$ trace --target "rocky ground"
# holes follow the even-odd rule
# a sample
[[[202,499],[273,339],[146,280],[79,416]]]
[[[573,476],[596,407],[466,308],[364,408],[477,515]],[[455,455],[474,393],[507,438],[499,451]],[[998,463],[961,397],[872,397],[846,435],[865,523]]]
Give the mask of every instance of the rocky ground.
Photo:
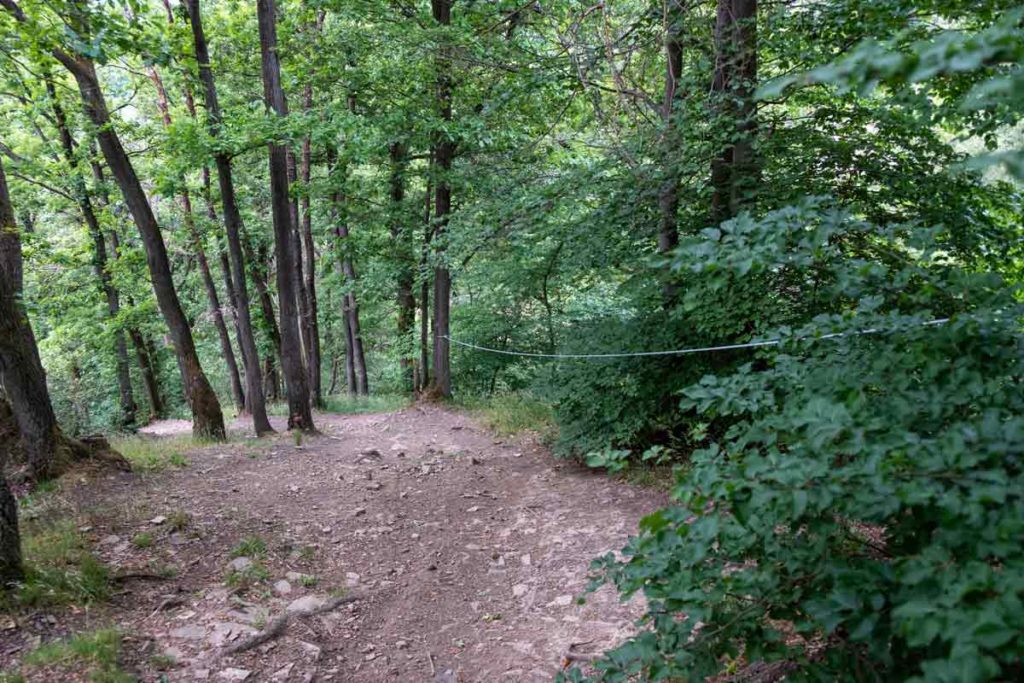
[[[285,434],[258,441],[238,437],[228,444],[189,449],[186,466],[145,476],[119,473],[65,488],[63,495],[84,522],[80,530],[119,577],[113,602],[85,613],[24,618],[0,637],[0,666],[12,666],[35,641],[52,637],[66,618],[74,630],[114,624],[125,634],[125,667],[147,681],[550,681],[572,653],[596,653],[627,636],[640,605],[624,604],[607,587],[578,604],[591,558],[621,547],[641,516],[665,503],[661,496],[557,460],[531,439],[499,440],[463,415],[433,406],[414,406],[392,414],[318,415],[320,435],[300,440]],[[152,439],[166,439],[189,429],[188,422],[155,424]],[[273,638],[233,655],[256,634],[271,632]]]

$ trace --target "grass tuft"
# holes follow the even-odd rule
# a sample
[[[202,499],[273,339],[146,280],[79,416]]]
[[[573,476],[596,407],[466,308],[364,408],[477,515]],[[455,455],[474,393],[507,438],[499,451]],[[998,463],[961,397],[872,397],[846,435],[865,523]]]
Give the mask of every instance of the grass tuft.
[[[553,411],[549,405],[526,394],[505,394],[486,398],[472,398],[461,401],[462,406],[467,408],[484,423],[487,428],[501,436],[508,436],[527,431],[535,431],[546,441],[553,437],[556,429]]]
[[[189,466],[189,461],[184,453],[200,444],[188,436],[164,437],[158,438],[139,436],[133,436],[114,440],[111,445],[127,459],[136,470],[145,471],[160,471],[172,468],[180,468]]]
[[[395,394],[382,394],[361,397],[343,396],[331,396],[325,398],[325,412],[344,414],[356,414],[390,412],[400,410],[408,406],[411,401],[410,396]]]
[[[24,582],[20,584],[12,596],[16,602],[26,606],[48,606],[89,604],[107,599],[110,590],[109,573],[106,567],[90,553],[84,540],[72,520],[65,519],[46,526],[31,524],[25,526],[22,540],[26,574]]]
[[[261,538],[257,536],[250,536],[241,540],[237,545],[232,548],[230,555],[233,558],[244,557],[256,558],[263,557],[266,553],[267,549],[266,542]]]
[[[98,683],[127,683],[136,679],[120,669],[118,662],[121,646],[121,635],[116,629],[102,629],[96,631],[79,634],[69,639],[45,644],[25,656],[24,663],[26,667],[59,667],[67,669],[74,668],[76,676],[85,673],[86,679]]]

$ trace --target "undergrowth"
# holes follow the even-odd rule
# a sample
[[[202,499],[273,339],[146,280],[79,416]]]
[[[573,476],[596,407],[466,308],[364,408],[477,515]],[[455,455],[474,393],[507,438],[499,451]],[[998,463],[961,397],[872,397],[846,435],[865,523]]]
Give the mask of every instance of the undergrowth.
[[[74,670],[77,675],[84,674],[86,680],[96,683],[129,683],[135,681],[135,677],[123,671],[120,667],[118,661],[122,643],[122,635],[116,629],[101,629],[95,631],[79,634],[67,640],[57,641],[45,644],[25,656],[24,665],[29,671],[29,676],[20,680],[34,680],[32,669],[57,667],[68,671],[69,676],[66,680],[72,680],[70,670]],[[43,676],[60,675],[48,670]],[[17,677],[8,680],[19,680]]]
[[[114,440],[111,445],[127,459],[135,470],[151,472],[189,466],[189,461],[185,454],[189,450],[199,445],[191,436],[180,436],[155,438],[143,436],[131,436]]]
[[[467,409],[489,429],[499,435],[508,436],[528,431],[536,432],[545,442],[553,441],[557,432],[553,411],[549,404],[527,394],[511,393],[487,397],[466,397],[459,400],[458,405]]]

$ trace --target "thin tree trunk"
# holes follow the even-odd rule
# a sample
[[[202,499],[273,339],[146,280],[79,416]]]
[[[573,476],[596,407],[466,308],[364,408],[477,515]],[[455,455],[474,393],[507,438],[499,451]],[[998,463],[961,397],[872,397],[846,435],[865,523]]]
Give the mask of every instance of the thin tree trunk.
[[[658,251],[665,255],[678,245],[678,213],[679,199],[678,195],[679,179],[676,171],[678,143],[677,103],[682,93],[679,84],[682,67],[682,50],[680,35],[682,16],[680,0],[666,0],[665,33],[666,73],[662,114],[664,128],[663,137],[664,178],[659,193],[660,225],[658,236]],[[666,295],[671,295],[672,291],[666,291]]]
[[[234,189],[231,162],[224,152],[215,155],[230,263],[229,281],[234,282],[231,290],[235,308],[239,340],[246,372],[248,408],[253,418],[254,429],[257,436],[273,431],[266,412],[264,389],[261,378],[259,355],[255,340],[250,311],[250,302],[245,275],[245,262],[242,243],[243,227]],[[212,136],[219,136],[221,115],[202,22],[199,0],[189,0],[188,5],[195,50],[199,64],[199,70],[205,89],[208,128]],[[263,280],[256,280],[258,289],[263,285],[260,296],[266,298],[266,307],[270,308],[268,320],[273,331],[272,338],[280,354],[280,338],[273,324],[274,320],[273,311]],[[250,267],[256,268],[249,256]],[[211,203],[210,212],[215,214]]]
[[[347,296],[343,295],[343,302],[342,307],[343,311],[342,320],[346,349],[345,359],[346,363],[346,384],[349,395],[354,396],[358,396],[358,390],[354,360],[355,354],[354,341],[350,324],[350,317],[348,311],[348,305]]]
[[[75,195],[87,227],[93,247],[93,269],[107,304],[108,315],[113,325],[115,360],[121,410],[120,427],[132,426],[136,420],[137,407],[132,390],[128,356],[124,332],[115,322],[120,310],[119,293],[114,285],[107,267],[107,256],[104,236],[80,169],[73,138],[68,125],[65,113],[57,98],[56,91],[51,79],[47,78],[45,83],[66,160],[71,168]]]
[[[310,139],[307,135],[303,141],[300,172],[300,176],[304,189],[301,201],[301,230],[300,237],[303,255],[305,305],[308,317],[304,318],[305,336],[305,346],[311,398],[315,407],[323,407],[321,369],[321,348],[319,334],[318,309],[316,286],[315,252],[313,239],[309,188],[311,179],[312,152]],[[312,110],[313,101],[312,86],[308,82],[304,89],[303,106],[307,113]]]
[[[430,279],[429,262],[430,245],[433,233],[433,227],[431,223],[431,201],[433,197],[433,191],[430,176],[433,164],[431,159],[425,193],[424,224],[424,234],[421,252],[420,267],[420,342],[419,375],[417,389],[422,392],[426,390],[430,380],[429,361]]]
[[[163,401],[159,389],[159,384],[155,368],[156,358],[151,355],[152,344],[147,342],[142,333],[136,328],[129,328],[128,333],[135,349],[138,363],[142,372],[143,383],[150,406],[150,412],[149,421],[162,418],[165,412]]]
[[[35,339],[22,299],[23,283],[23,270],[20,238],[3,168],[0,163],[0,383],[9,398],[31,477],[37,481],[56,475],[58,427],[47,390],[45,374],[41,364]],[[21,570],[18,558],[10,555],[10,546],[17,543],[17,524],[11,529],[0,529],[0,549],[9,552],[6,556],[0,555],[0,580],[9,581]],[[8,516],[3,508],[6,501],[0,500],[0,516],[5,522]],[[13,542],[8,534],[14,534]]]
[[[269,166],[276,253],[283,369],[289,406],[288,427],[310,431],[314,430],[307,380],[301,359],[298,315],[296,309],[296,263],[300,255],[293,238],[294,231],[289,206],[287,149],[282,145],[271,142],[269,146]],[[286,117],[288,112],[280,77],[280,67],[277,49],[274,0],[256,0],[260,40],[262,72],[266,105],[277,116]]]
[[[364,349],[362,341],[358,300],[356,294],[358,280],[350,251],[351,247],[348,241],[350,234],[347,222],[347,213],[346,198],[344,192],[346,169],[342,162],[335,163],[336,156],[332,150],[329,157],[335,190],[331,194],[332,216],[336,226],[337,245],[339,264],[345,284],[342,305],[347,347],[346,359],[347,367],[352,367],[349,391],[360,395],[368,395],[369,391]],[[349,97],[349,109],[354,111],[354,98]]]
[[[296,294],[296,304],[298,312],[298,326],[300,342],[300,357],[304,370],[307,374],[307,386],[309,385],[308,378],[308,350],[311,343],[309,332],[310,307],[305,285],[304,269],[302,261],[303,255],[303,248],[301,236],[301,220],[298,197],[290,192],[289,199],[289,215],[290,219],[292,244],[295,252],[295,259],[291,270],[294,281],[293,287]],[[289,147],[286,151],[287,182],[290,188],[298,187],[298,178],[297,163],[294,154]]]
[[[76,79],[87,115],[96,128],[100,147],[138,228],[145,250],[156,299],[173,338],[176,352],[181,360],[184,369],[193,417],[193,433],[200,438],[225,439],[223,416],[219,402],[200,364],[189,325],[174,288],[169,259],[159,227],[140,182],[129,159],[113,127],[92,61],[81,56],[74,57],[55,49],[54,55]]]
[[[454,153],[454,144],[446,131],[436,131],[434,139],[433,157],[437,171],[435,198],[435,238],[440,237],[441,246],[436,249],[437,257],[434,272],[433,351],[433,374],[431,390],[436,396],[447,397],[451,396],[450,345],[449,341],[451,284],[449,271],[444,259],[444,236],[451,207],[450,175]],[[441,120],[448,124],[452,119],[452,88],[450,48],[442,46],[436,60],[436,77],[435,90],[436,104]],[[441,27],[450,25],[452,0],[431,0],[433,18]]]
[[[178,177],[179,196],[185,227],[200,267],[201,278],[208,301],[210,313],[219,337],[222,355],[226,364],[233,396],[238,412],[245,413],[245,399],[237,362],[223,315],[219,298],[209,265],[202,238],[197,228],[193,212],[190,194],[187,189],[184,177]],[[165,128],[169,129],[172,123],[166,91],[158,71],[151,66],[148,73],[157,91],[157,102]]]
[[[395,141],[388,146],[391,164],[390,187],[390,195],[392,216],[391,235],[394,245],[394,251],[398,265],[397,290],[397,302],[398,306],[397,327],[399,340],[401,372],[406,391],[415,392],[413,373],[414,362],[411,351],[414,347],[411,335],[415,321],[416,303],[413,291],[415,276],[415,264],[411,234],[403,205],[405,192],[405,179],[408,163],[408,150],[402,141]]]

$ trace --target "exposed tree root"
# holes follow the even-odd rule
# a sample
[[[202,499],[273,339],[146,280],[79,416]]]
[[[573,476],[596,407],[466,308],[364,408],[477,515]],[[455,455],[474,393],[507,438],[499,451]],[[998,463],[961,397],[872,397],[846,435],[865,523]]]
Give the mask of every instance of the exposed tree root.
[[[291,619],[312,616],[329,612],[343,605],[365,598],[365,595],[357,594],[351,594],[346,596],[336,597],[313,609],[291,612],[285,611],[270,620],[262,630],[257,633],[236,642],[220,651],[214,659],[247,651],[269,641],[277,638],[284,634]]]

